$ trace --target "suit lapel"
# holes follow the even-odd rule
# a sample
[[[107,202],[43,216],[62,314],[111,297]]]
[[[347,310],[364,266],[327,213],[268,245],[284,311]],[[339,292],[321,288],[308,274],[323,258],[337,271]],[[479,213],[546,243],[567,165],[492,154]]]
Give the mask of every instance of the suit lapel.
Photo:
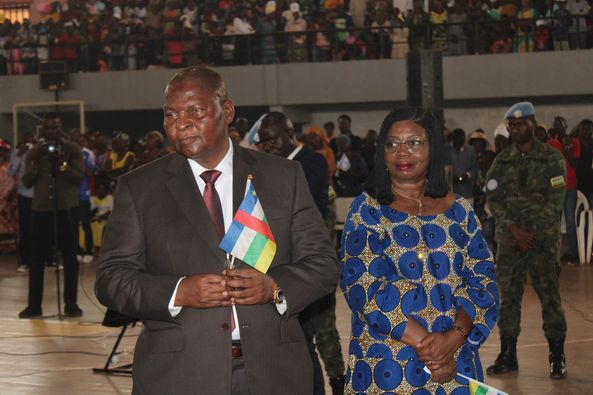
[[[233,215],[236,213],[244,197],[247,178],[250,173],[255,178],[257,173],[254,166],[255,161],[253,157],[249,154],[248,150],[234,144],[233,149],[234,149],[233,166]]]
[[[224,252],[218,248],[219,240],[211,225],[211,220],[208,212],[190,167],[186,159],[179,155],[175,154],[172,158],[168,170],[173,174],[166,184],[174,199],[180,209],[185,215],[196,231],[200,235],[199,239],[204,241],[204,244],[217,256],[223,260],[225,259]]]

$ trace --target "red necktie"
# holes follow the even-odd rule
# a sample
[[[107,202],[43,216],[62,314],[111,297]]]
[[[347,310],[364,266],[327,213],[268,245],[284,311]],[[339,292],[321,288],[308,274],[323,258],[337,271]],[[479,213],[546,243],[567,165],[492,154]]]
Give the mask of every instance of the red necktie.
[[[221,174],[221,172],[217,170],[207,170],[200,174],[200,176],[206,183],[203,194],[203,198],[214,226],[217,235],[220,241],[224,236],[225,232],[224,227],[224,222],[221,203],[219,196],[215,188],[215,182]],[[231,309],[231,322],[232,332],[235,328],[234,312]]]
[[[224,222],[221,204],[219,196],[215,188],[215,182],[221,174],[221,172],[216,170],[208,170],[200,174],[200,176],[206,183],[203,195],[204,202],[208,210],[217,235],[220,241],[224,236]]]

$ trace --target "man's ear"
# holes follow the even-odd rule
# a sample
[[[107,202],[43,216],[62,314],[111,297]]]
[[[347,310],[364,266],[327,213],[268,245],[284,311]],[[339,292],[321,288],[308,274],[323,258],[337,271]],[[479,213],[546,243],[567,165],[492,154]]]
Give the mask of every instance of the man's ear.
[[[295,132],[293,128],[288,128],[287,130],[287,134],[290,139],[293,140],[295,139]]]
[[[234,104],[231,99],[227,99],[223,104],[223,110],[225,114],[225,120],[228,125],[230,125],[231,124],[233,120],[235,115],[235,111]]]

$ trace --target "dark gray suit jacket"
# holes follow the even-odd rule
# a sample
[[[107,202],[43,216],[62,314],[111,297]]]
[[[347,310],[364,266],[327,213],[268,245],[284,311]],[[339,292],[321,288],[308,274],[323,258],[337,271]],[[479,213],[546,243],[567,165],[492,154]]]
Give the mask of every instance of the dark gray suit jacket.
[[[100,303],[126,315],[140,318],[145,326],[136,344],[133,370],[135,394],[230,394],[231,362],[230,308],[195,309],[185,308],[173,319],[168,310],[168,304],[179,277],[202,273],[221,273],[226,256],[217,246],[219,242],[187,160],[176,152],[121,177],[114,199],[115,206],[106,229],[101,256],[98,264],[95,290]],[[287,314],[281,316],[273,304],[237,307],[245,365],[249,380],[251,394],[296,394],[310,395],[312,391],[312,364],[298,320],[298,312],[317,299],[335,290],[339,274],[337,259],[322,219],[312,199],[300,164],[274,156],[244,149],[235,145],[233,161],[233,205],[235,211],[243,199],[247,174],[253,175],[253,182],[277,243],[277,252],[268,273],[284,291],[288,306]]]

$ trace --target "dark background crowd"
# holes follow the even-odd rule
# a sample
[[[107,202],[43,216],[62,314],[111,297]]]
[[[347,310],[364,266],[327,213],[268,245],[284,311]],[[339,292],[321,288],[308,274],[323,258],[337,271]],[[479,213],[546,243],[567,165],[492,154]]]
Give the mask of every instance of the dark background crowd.
[[[362,192],[364,184],[373,169],[373,157],[376,149],[377,133],[374,129],[365,133],[355,129],[356,125],[347,114],[342,114],[334,121],[328,121],[321,127],[310,125],[297,132],[298,140],[326,158],[331,176],[331,184],[338,197],[353,197]],[[89,182],[83,185],[89,196],[97,196],[97,186],[101,185],[101,195],[111,193],[120,175],[168,153],[166,139],[159,131],[151,131],[137,140],[127,134],[119,132],[110,137],[100,132],[90,132],[84,135],[75,130],[66,134],[86,152],[85,158],[92,156],[88,172]],[[493,224],[486,208],[485,191],[486,174],[496,154],[510,144],[507,129],[502,123],[494,133],[494,142],[482,128],[467,134],[463,129],[445,130],[448,142],[448,163],[451,167],[449,181],[453,190],[473,202],[477,213],[483,224],[485,234],[489,242],[493,242]],[[551,127],[539,125],[536,136],[562,152],[566,160],[569,199],[577,199],[570,191],[580,190],[589,202],[593,204],[593,122],[586,118],[576,125],[567,125],[566,120],[558,116]],[[5,235],[18,233],[17,203],[18,175],[8,173],[9,162],[26,156],[27,145],[35,142],[34,136],[28,134],[18,147],[12,149],[8,141],[2,141],[0,148],[2,154],[0,182],[3,187],[0,232]],[[249,146],[247,133],[254,122],[240,116],[231,127],[230,135],[238,144]],[[81,255],[92,255],[100,251],[100,237],[95,237],[94,242],[81,240]],[[571,248],[566,251],[565,260],[572,262],[577,260],[577,252]],[[574,221],[567,221],[567,232],[574,232]],[[4,251],[14,250],[14,244],[4,244]],[[575,218],[573,209],[567,218]]]
[[[446,3],[441,0],[367,0],[359,18],[353,18],[349,2],[341,0],[302,0],[298,1],[232,0],[69,0],[39,6],[40,20],[35,23],[25,19],[22,23],[5,18],[0,25],[0,75],[29,74],[36,73],[39,61],[55,60],[68,62],[70,72],[87,71],[133,70],[183,67],[198,64],[224,65],[389,58],[403,58],[409,49],[435,48],[443,50],[446,55],[522,52],[592,48],[593,18],[588,0],[459,0]],[[364,22],[355,24],[355,19]]]

